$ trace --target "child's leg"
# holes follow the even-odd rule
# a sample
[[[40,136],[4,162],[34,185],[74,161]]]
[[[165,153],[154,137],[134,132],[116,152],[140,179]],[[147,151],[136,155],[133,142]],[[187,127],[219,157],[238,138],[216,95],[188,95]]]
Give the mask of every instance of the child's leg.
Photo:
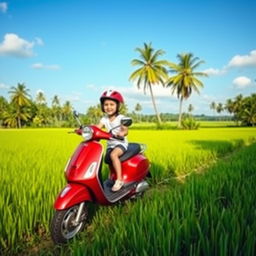
[[[110,154],[110,157],[112,161],[113,166],[116,172],[117,178],[117,180],[121,181],[122,179],[122,174],[121,163],[119,157],[124,153],[122,149],[119,147],[115,147],[117,148],[114,148]]]

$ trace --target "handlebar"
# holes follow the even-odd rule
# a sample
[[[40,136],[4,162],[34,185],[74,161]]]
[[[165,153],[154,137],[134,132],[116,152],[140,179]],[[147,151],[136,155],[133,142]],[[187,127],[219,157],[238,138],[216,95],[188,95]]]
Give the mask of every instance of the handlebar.
[[[112,139],[116,139],[122,141],[124,141],[125,137],[123,136],[115,135],[111,132],[106,132],[100,129],[95,126],[89,126],[85,127],[81,126],[80,127],[76,129],[73,131],[67,132],[70,133],[76,133],[76,134],[84,137],[85,139],[85,133],[86,135],[86,140],[94,138],[93,139],[99,140],[102,139],[108,139],[106,140]],[[86,132],[85,130],[86,128]]]
[[[120,140],[124,140],[124,136],[121,136],[112,134],[112,138]]]

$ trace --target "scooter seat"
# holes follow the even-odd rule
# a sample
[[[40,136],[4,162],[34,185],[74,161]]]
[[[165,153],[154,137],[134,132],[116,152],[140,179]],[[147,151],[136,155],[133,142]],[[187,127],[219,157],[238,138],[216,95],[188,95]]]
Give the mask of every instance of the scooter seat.
[[[141,150],[140,144],[136,143],[129,143],[128,146],[127,151],[120,157],[120,161],[122,162],[126,160],[127,160],[140,152]],[[111,164],[112,162],[110,156],[111,150],[108,150],[105,157],[105,163],[107,164]]]

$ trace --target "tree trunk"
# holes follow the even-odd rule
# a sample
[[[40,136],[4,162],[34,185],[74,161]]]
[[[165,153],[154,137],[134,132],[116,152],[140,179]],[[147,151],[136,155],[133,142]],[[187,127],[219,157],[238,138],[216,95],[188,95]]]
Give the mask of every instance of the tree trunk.
[[[161,125],[162,121],[161,123],[161,119],[156,107],[155,99],[154,98],[151,84],[149,82],[149,87],[152,101],[154,109],[156,114],[158,125]]]
[[[21,128],[21,120],[19,116],[18,119],[18,128]]]
[[[181,128],[181,124],[182,114],[182,105],[183,97],[181,96],[179,107],[179,117],[178,124],[178,128]]]

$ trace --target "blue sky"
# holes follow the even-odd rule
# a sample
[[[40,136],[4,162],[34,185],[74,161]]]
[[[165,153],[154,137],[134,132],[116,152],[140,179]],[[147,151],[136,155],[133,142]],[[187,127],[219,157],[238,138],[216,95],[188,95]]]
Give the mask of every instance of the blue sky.
[[[247,0],[239,1],[217,1],[139,0],[120,1],[109,0],[85,1],[47,0],[16,0],[4,1],[0,0],[0,94],[9,99],[8,91],[11,86],[15,86],[19,83],[25,83],[33,97],[40,91],[44,92],[49,103],[56,94],[60,97],[62,104],[68,99],[79,112],[85,112],[90,105],[97,105],[99,97],[104,90],[110,88],[122,91],[130,112],[138,102],[142,105],[143,113],[153,113],[150,95],[138,90],[134,84],[127,79],[136,68],[131,65],[131,60],[138,57],[135,47],[142,47],[144,42],[149,43],[156,49],[161,49],[166,52],[163,58],[173,62],[177,62],[177,53],[191,52],[196,56],[205,61],[197,70],[207,72],[210,77],[202,79],[204,86],[199,96],[195,93],[185,102],[184,107],[186,111],[188,104],[194,105],[194,114],[212,114],[209,105],[212,101],[224,103],[227,98],[232,98],[241,93],[246,96],[256,92],[256,21],[255,17],[256,9],[256,2]],[[178,101],[176,95],[171,95],[170,90],[157,86],[154,90],[159,111],[178,113]]]

